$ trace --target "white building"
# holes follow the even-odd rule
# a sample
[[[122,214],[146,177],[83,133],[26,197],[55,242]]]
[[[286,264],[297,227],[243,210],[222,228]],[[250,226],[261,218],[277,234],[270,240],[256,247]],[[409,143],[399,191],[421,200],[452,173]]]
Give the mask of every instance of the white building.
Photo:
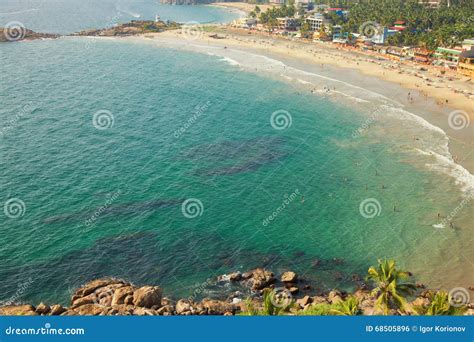
[[[295,0],[295,6],[298,8],[303,8],[307,9],[309,5],[313,3],[313,0]]]
[[[419,0],[419,3],[424,5],[429,8],[438,8],[440,6],[441,2],[441,0]]]
[[[324,27],[327,29],[331,25],[332,21],[329,19],[323,18],[325,17],[321,14],[317,13],[307,18],[306,21],[309,25],[311,31],[320,31],[321,28]]]
[[[278,24],[278,28],[282,30],[289,31],[293,31],[297,29],[298,23],[297,19],[288,17],[283,17],[285,18],[279,17],[281,18],[277,18]]]
[[[285,4],[285,0],[269,0],[269,3],[274,4],[282,5]]]

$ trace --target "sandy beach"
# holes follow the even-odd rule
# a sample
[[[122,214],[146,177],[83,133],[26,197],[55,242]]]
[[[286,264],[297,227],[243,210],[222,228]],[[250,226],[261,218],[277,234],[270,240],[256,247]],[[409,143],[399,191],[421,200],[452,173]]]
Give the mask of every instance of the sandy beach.
[[[219,7],[239,10],[247,14],[254,10],[255,6],[258,6],[255,4],[253,4],[241,2],[217,2],[209,5],[207,6]],[[270,8],[275,7],[280,5],[268,4],[258,4],[259,7],[263,12]]]
[[[459,246],[454,248],[462,251],[466,260],[471,259],[469,248],[461,245],[461,241],[469,241],[472,222],[474,187],[474,127],[471,123],[473,115],[472,81],[448,70],[444,74],[437,68],[390,60],[382,57],[339,48],[331,44],[311,42],[294,41],[222,26],[201,28],[199,35],[180,30],[125,38],[130,43],[154,45],[161,48],[169,48],[215,56],[216,63],[227,63],[238,71],[254,73],[287,84],[295,93],[322,96],[328,100],[359,112],[366,113],[368,126],[374,121],[378,121],[377,128],[371,128],[370,135],[391,143],[395,153],[408,153],[406,159],[401,161],[438,175],[440,183],[451,184],[452,191],[443,194],[452,201],[449,211],[456,216],[455,225],[460,230],[446,230],[447,234],[460,234]],[[460,281],[471,283],[471,276],[445,270],[437,281],[445,286],[458,286]],[[429,233],[433,233],[433,228],[450,228],[444,223],[436,223],[436,210],[431,217],[424,218],[424,225]],[[464,120],[461,126],[455,127],[452,118],[453,112]],[[353,140],[340,143],[347,147],[358,144]],[[444,235],[446,229],[434,229]],[[426,199],[435,205],[436,199]],[[431,274],[427,279],[433,279]]]
[[[440,68],[407,62],[394,61],[378,55],[343,48],[327,43],[294,41],[265,34],[236,29],[225,26],[206,27],[206,32],[201,32],[190,40],[184,39],[181,30],[128,38],[134,40],[161,42],[174,45],[184,49],[200,51],[199,45],[204,44],[215,49],[245,51],[269,57],[300,69],[318,68],[318,72],[326,70],[331,77],[384,95],[420,116],[431,124],[442,129],[449,137],[449,151],[452,156],[452,160],[469,171],[467,178],[471,178],[468,182],[472,184],[472,175],[474,171],[474,125],[470,124],[474,117],[474,89],[472,80],[448,70],[443,75]],[[464,120],[462,128],[454,127],[450,115],[454,112]],[[219,39],[209,37],[217,32]]]

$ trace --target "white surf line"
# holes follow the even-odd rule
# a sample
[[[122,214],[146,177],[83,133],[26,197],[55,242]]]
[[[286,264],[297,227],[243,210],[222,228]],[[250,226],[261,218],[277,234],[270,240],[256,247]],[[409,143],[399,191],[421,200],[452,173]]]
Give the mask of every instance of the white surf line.
[[[401,103],[386,96],[381,94],[359,86],[340,80],[325,76],[315,73],[306,71],[289,66],[283,62],[279,60],[260,54],[253,53],[245,51],[238,50],[232,49],[227,49],[229,50],[238,53],[250,55],[256,57],[265,59],[265,60],[282,66],[289,70],[294,72],[304,74],[302,75],[312,76],[327,80],[334,82],[343,84],[347,86],[355,89],[362,90],[367,93],[369,93],[377,97],[379,97],[389,101],[402,107],[405,107]],[[200,47],[205,47],[204,45]]]
[[[314,73],[309,72],[291,67],[287,65],[282,61],[271,58],[264,55],[252,53],[250,52],[232,49],[227,49],[227,51],[231,51],[237,53],[244,54],[264,59],[286,69],[297,73],[301,73],[305,75],[314,76],[331,81],[343,84],[350,87],[361,90],[387,100],[398,105],[403,106],[402,104],[381,94],[372,91],[352,84],[347,82],[335,79],[325,76]],[[170,42],[165,42],[171,45],[176,45],[186,47],[190,46],[202,49],[213,49],[217,51],[222,51],[222,47],[203,45],[194,43],[192,44],[184,42]],[[212,54],[215,56],[222,57],[226,57],[222,54]],[[312,84],[314,84],[310,82],[304,81]],[[346,96],[349,94],[345,94]]]
[[[392,110],[401,111],[399,115],[402,120],[402,114],[408,114],[410,118],[420,126],[427,129],[435,131],[443,135],[446,139],[445,150],[447,156],[440,155],[439,153],[432,151],[426,151],[419,149],[414,150],[425,155],[431,153],[437,157],[438,162],[443,161],[451,166],[455,171],[450,173],[446,172],[456,180],[461,187],[461,190],[469,196],[469,192],[474,191],[474,176],[466,169],[461,165],[455,162],[449,150],[449,137],[443,129],[432,124],[423,118],[400,107],[390,107],[386,104],[381,104],[381,106],[385,106]],[[397,102],[383,95],[349,83],[317,74],[308,72],[288,66],[281,61],[263,55],[232,49],[226,49],[238,53],[251,55],[257,57],[263,58],[276,64],[302,73],[311,75],[336,82],[344,84],[350,87],[368,92],[378,97],[388,100],[393,103],[398,104]],[[202,50],[210,49],[218,51],[222,51],[222,47],[210,46],[186,42],[180,42],[165,40],[160,41],[171,46],[180,46],[185,48],[190,46],[198,48]],[[217,57],[226,58],[221,54],[211,54]],[[282,75],[289,80],[295,80],[290,76]],[[154,40],[150,40],[151,43],[157,43],[158,41]],[[191,50],[198,53],[204,52]],[[346,94],[346,96],[353,97],[352,95]],[[466,186],[462,187],[463,183]],[[246,67],[250,70],[252,68]]]
[[[443,172],[454,178],[456,182],[464,193],[469,196],[474,189],[474,176],[465,168],[461,165],[455,162],[449,150],[449,137],[443,129],[431,123],[422,117],[404,109],[402,104],[383,95],[353,84],[314,73],[308,72],[288,66],[283,62],[263,55],[232,49],[227,49],[233,52],[250,55],[256,57],[262,58],[275,64],[286,68],[298,73],[317,77],[335,82],[341,83],[350,87],[368,92],[376,96],[387,100],[400,106],[401,107],[393,107],[383,103],[381,106],[394,111],[399,112],[399,119],[408,117],[418,125],[425,129],[434,131],[442,135],[445,141],[443,148],[446,155],[442,155],[436,152],[430,150],[422,152],[434,155],[438,161],[438,165],[444,164],[449,166],[452,170],[434,170],[439,172]],[[336,92],[340,94],[355,99],[360,98],[338,91]],[[301,83],[312,83],[307,81],[297,79]],[[209,46],[193,45],[199,47],[209,48]],[[284,75],[289,81],[294,78]],[[218,57],[224,57],[221,53]]]
[[[33,11],[37,11],[39,9],[35,8],[33,8],[31,9],[21,10],[9,12],[0,12],[0,15],[4,15],[19,14]]]

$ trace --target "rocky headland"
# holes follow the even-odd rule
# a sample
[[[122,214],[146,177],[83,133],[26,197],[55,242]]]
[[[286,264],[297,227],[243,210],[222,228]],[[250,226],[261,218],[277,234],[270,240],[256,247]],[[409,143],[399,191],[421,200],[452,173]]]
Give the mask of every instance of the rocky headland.
[[[129,36],[150,33],[155,33],[162,32],[168,30],[172,30],[177,29],[181,26],[178,23],[170,21],[148,21],[134,20],[127,23],[120,24],[112,27],[100,29],[93,29],[81,31],[77,33],[72,34],[72,36],[102,36],[106,37],[119,36]]]
[[[0,27],[0,42],[12,42],[24,40],[50,39],[58,38],[60,36],[56,34],[42,33],[35,32],[31,30],[20,27],[10,28],[6,27],[4,28]]]
[[[105,37],[142,35],[148,33],[156,33],[178,29],[181,27],[178,23],[170,21],[143,21],[135,20],[130,22],[116,25],[108,28],[83,30],[79,32],[70,34],[70,36],[100,36]],[[12,27],[0,28],[0,42],[12,42],[42,39],[54,39],[62,36],[58,34],[44,33],[39,33],[23,27],[24,26],[16,26]]]
[[[182,315],[255,315],[275,314],[300,315],[351,314],[369,315],[380,314],[376,301],[377,297],[373,290],[363,286],[353,293],[335,290],[310,296],[311,287],[293,271],[286,271],[278,277],[268,270],[258,268],[245,273],[235,272],[217,277],[216,281],[222,284],[233,284],[225,298],[205,298],[198,301],[193,296],[176,300],[163,296],[163,290],[158,286],[144,286],[138,287],[121,279],[105,278],[94,280],[75,290],[72,295],[70,305],[66,307],[61,305],[41,303],[36,306],[17,303],[0,307],[0,315],[60,315],[64,316],[77,315],[154,315],[159,316]],[[391,307],[386,314],[399,315],[430,314],[430,310],[437,299],[434,291],[426,290],[422,284],[416,284],[417,290],[402,308]],[[474,315],[474,303],[462,303],[463,309],[458,311],[459,306],[443,303],[446,314],[457,314]],[[240,287],[242,291],[235,291],[236,287]],[[351,303],[348,310],[347,303]]]

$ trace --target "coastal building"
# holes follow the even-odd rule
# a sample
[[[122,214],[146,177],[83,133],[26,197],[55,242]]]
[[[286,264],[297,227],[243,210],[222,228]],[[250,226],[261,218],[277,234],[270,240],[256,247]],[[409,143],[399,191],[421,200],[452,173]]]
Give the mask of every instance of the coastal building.
[[[331,13],[332,12],[340,16],[343,16],[344,9],[342,8],[328,8],[324,11],[327,13]]]
[[[423,4],[425,7],[430,8],[436,8],[440,7],[442,0],[419,0],[419,4]]]
[[[342,26],[340,25],[334,25],[332,28],[332,34],[333,42],[342,43],[344,43],[342,33]]]
[[[437,65],[448,67],[454,69],[456,69],[459,59],[460,56],[463,51],[461,48],[448,48],[438,47],[435,52],[433,56],[435,60],[434,59],[434,64]]]
[[[322,14],[318,13],[315,14],[307,18],[306,17],[306,21],[309,25],[311,31],[316,31],[316,32],[321,30],[321,28],[324,28],[324,30],[328,30],[332,22],[330,19],[326,19]]]
[[[394,21],[394,26],[390,27],[390,30],[393,30],[399,32],[405,31],[406,29],[405,21],[398,20],[400,21]]]
[[[293,31],[297,30],[298,25],[298,21],[296,18],[284,17],[279,17],[281,18],[277,18],[278,26],[279,29],[285,31]]]
[[[371,37],[368,37],[371,42],[375,44],[385,44],[390,36],[392,36],[398,33],[400,31],[395,30],[391,30],[386,27],[379,27]]]
[[[295,0],[295,3],[296,7],[302,9],[307,10],[313,8],[313,0]]]
[[[413,61],[424,64],[429,64],[431,61],[431,57],[433,53],[433,52],[424,48],[421,48],[416,47],[408,49],[407,54]]]
[[[394,46],[391,46],[387,48],[386,52],[388,56],[392,59],[398,60],[402,60],[403,59],[405,54],[405,50],[402,48]]]
[[[472,39],[465,39],[462,43],[462,49],[465,50],[472,50],[474,47],[474,38],[470,38]]]
[[[463,51],[459,56],[458,66],[457,67],[457,71],[461,74],[466,75],[464,76],[474,77],[474,46],[471,46],[471,49]]]
[[[269,0],[269,3],[274,4],[281,5],[285,4],[285,0]]]
[[[232,22],[232,25],[235,27],[241,28],[245,28],[247,29],[255,27],[257,24],[257,19],[253,18],[238,18]]]
[[[329,8],[331,7],[325,4],[314,4],[313,8],[315,12],[323,13],[324,12]]]

